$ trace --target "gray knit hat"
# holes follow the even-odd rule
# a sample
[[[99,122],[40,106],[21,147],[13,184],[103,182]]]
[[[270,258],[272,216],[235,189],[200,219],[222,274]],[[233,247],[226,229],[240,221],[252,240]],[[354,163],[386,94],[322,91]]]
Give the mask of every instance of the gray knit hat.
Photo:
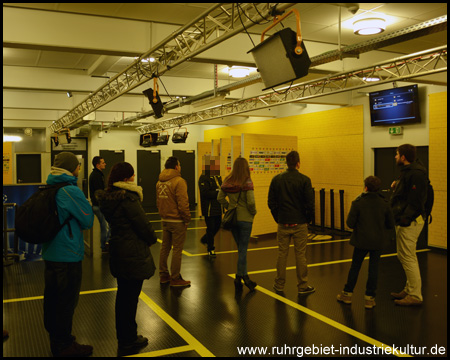
[[[79,164],[79,160],[77,158],[73,153],[69,152],[62,152],[58,154],[57,154],[55,158],[53,166],[59,168],[61,168],[67,170],[72,173],[73,173]]]

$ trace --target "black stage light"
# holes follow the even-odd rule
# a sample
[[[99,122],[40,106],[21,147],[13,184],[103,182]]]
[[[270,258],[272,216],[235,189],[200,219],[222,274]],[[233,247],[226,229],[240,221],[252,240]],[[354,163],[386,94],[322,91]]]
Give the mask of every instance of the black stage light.
[[[293,9],[266,29],[262,34],[262,42],[249,51],[253,56],[259,72],[266,88],[264,90],[306,76],[308,72],[311,62],[300,33],[300,21],[298,12]],[[277,32],[267,39],[263,41],[264,33],[287,16],[290,12],[294,12],[297,16],[297,33],[289,28],[285,28]]]
[[[175,143],[185,143],[188,135],[187,129],[185,127],[185,132],[180,132],[181,128],[180,127],[176,133],[174,128],[174,130],[172,138],[172,142]]]
[[[145,147],[156,146],[156,142],[158,135],[157,133],[146,133],[148,134],[141,135],[140,144],[140,146]]]
[[[146,95],[149,100],[149,102],[154,112],[154,116],[155,118],[159,118],[163,117],[164,114],[166,109],[165,108],[163,103],[162,103],[158,93],[159,91],[159,86],[157,82],[157,78],[155,76],[154,81],[154,89],[150,88],[142,92]]]
[[[142,92],[147,96],[147,97],[152,108],[153,109],[155,118],[159,118],[163,117],[165,110],[164,106],[157,92],[155,91],[151,88],[150,88]]]
[[[56,148],[59,144],[58,138],[57,134],[53,134],[51,137],[51,138],[53,141],[55,145]]]
[[[170,136],[167,131],[161,131],[158,135],[156,142],[156,145],[167,145]],[[164,133],[166,134],[163,134]]]

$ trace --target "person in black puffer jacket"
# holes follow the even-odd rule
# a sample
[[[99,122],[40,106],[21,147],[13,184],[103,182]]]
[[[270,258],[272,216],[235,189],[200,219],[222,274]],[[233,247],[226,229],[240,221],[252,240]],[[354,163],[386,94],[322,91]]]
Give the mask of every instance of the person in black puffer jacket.
[[[116,277],[118,286],[115,311],[116,317],[116,331],[119,347],[118,351],[120,356],[134,353],[139,348],[147,345],[149,339],[137,334],[137,325],[135,319],[139,295],[143,284],[143,280],[148,279],[154,274],[156,268],[149,247],[156,242],[157,238],[141,204],[143,199],[142,188],[134,184],[134,170],[130,163],[122,162],[114,165],[110,174],[106,191],[99,190],[96,194],[102,212],[111,226],[110,255],[110,266],[111,274]]]

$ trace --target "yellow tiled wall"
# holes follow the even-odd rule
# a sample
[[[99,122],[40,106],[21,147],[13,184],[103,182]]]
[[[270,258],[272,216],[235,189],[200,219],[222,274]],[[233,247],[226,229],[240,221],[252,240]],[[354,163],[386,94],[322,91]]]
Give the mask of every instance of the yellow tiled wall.
[[[227,159],[229,155],[230,153],[231,155],[231,138],[221,138],[220,141],[220,173],[223,180],[229,173],[227,169]]]
[[[447,248],[447,153],[447,92],[429,94],[429,177],[435,193],[434,202],[432,213],[433,221],[429,226],[428,241],[428,245]]]
[[[204,141],[210,141],[214,138],[224,138],[244,134],[257,134],[295,136],[299,139],[297,148],[300,154],[301,165],[300,171],[311,178],[313,186],[316,191],[316,224],[320,223],[319,204],[319,190],[324,187],[326,191],[325,218],[325,226],[330,226],[329,190],[334,188],[335,198],[335,225],[340,224],[339,200],[339,189],[345,190],[344,200],[345,218],[349,210],[351,203],[363,190],[363,105],[319,112],[226,127],[204,131]],[[261,207],[267,208],[267,204],[257,204],[259,212]],[[284,144],[273,144],[280,146]]]

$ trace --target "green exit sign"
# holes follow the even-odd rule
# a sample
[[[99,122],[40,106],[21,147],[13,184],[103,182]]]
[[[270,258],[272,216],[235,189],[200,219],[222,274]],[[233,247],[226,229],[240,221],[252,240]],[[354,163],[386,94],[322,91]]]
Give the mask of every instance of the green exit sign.
[[[403,131],[402,127],[392,127],[390,128],[389,129],[389,134],[393,135],[397,135],[402,134],[402,129]]]

